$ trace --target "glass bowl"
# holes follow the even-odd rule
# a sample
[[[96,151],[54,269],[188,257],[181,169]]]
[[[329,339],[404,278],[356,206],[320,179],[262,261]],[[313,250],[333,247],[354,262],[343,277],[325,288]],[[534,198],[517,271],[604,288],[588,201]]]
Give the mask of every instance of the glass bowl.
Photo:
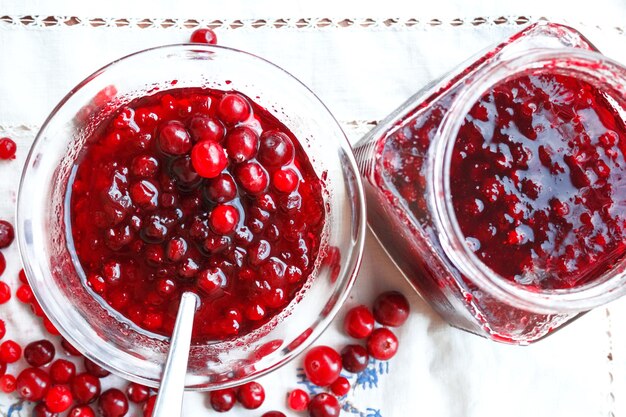
[[[340,126],[320,100],[298,80],[280,68],[256,56],[229,48],[194,44],[181,44],[145,50],[113,62],[91,75],[72,90],[51,113],[39,132],[24,167],[18,198],[17,215],[18,240],[25,270],[38,302],[62,335],[89,359],[127,379],[153,387],[157,386],[169,346],[169,339],[136,328],[94,297],[84,282],[85,275],[73,252],[68,234],[67,186],[76,168],[76,159],[85,141],[98,125],[117,109],[135,98],[175,87],[202,87],[240,91],[268,110],[293,132],[308,155],[314,169],[325,185],[326,222],[316,268],[302,289],[285,309],[260,329],[232,340],[193,345],[187,375],[186,388],[196,390],[218,389],[241,384],[278,368],[300,353],[322,333],[343,303],[355,279],[362,256],[365,228],[365,207],[361,181],[351,148]]]

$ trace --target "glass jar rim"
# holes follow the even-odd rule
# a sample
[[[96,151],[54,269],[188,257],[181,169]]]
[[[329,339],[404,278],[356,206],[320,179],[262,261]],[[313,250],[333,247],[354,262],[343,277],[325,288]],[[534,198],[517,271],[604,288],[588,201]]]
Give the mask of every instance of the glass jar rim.
[[[626,294],[626,258],[591,282],[570,289],[555,289],[531,290],[502,277],[481,261],[465,242],[452,202],[450,186],[450,168],[454,144],[465,117],[486,91],[501,82],[532,71],[549,70],[574,74],[606,83],[620,81],[610,88],[626,97],[626,67],[598,52],[574,48],[537,48],[503,56],[486,64],[475,73],[452,101],[438,129],[434,152],[430,154],[429,164],[433,170],[431,186],[433,192],[429,193],[429,203],[434,210],[434,220],[444,252],[458,270],[474,282],[478,287],[505,302],[526,310],[541,313],[575,313],[588,310],[607,303]]]

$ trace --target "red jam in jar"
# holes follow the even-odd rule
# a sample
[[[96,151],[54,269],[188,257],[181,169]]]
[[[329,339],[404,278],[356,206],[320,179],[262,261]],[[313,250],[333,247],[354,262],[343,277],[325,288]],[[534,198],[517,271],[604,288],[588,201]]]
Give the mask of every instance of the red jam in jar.
[[[626,132],[624,94],[626,87],[626,69],[599,54],[576,30],[544,22],[520,32],[456,74],[440,80],[410,100],[357,144],[357,159],[366,182],[370,226],[414,287],[450,324],[501,342],[527,344],[539,339],[588,310],[624,293],[626,280],[622,272],[626,249]]]
[[[70,205],[71,233],[75,250],[86,277],[86,284],[99,299],[144,330],[168,336],[172,331],[181,294],[185,291],[197,292],[202,303],[195,317],[193,341],[224,340],[256,330],[290,303],[312,272],[318,252],[325,216],[322,185],[299,142],[289,130],[270,113],[242,94],[211,89],[179,88],[160,92],[131,101],[89,137],[79,158],[71,189]]]

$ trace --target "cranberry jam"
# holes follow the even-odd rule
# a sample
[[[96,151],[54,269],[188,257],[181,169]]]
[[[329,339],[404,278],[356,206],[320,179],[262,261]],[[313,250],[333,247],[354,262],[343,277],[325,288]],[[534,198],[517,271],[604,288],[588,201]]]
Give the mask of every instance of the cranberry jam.
[[[241,93],[199,88],[180,88],[160,92],[134,100],[120,110],[89,138],[78,160],[70,198],[71,233],[77,256],[86,274],[86,284],[99,299],[144,330],[167,336],[172,332],[181,292],[194,291],[203,302],[195,317],[193,341],[224,340],[256,330],[284,308],[298,293],[314,268],[325,218],[322,185],[298,141],[291,132],[270,113]]]
[[[623,94],[616,93],[626,88],[626,68],[603,57],[580,33],[570,28],[545,22],[530,26],[462,68],[423,89],[358,143],[355,150],[368,198],[368,221],[377,237],[413,286],[450,324],[497,341],[524,345],[540,339],[595,306],[600,305],[624,293],[624,275],[618,270],[626,255],[626,159],[626,130]]]

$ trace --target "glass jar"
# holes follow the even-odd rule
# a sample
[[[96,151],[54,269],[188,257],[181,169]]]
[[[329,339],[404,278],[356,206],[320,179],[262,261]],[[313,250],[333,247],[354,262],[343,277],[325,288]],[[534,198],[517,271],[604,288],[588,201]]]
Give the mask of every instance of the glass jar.
[[[541,185],[539,191],[555,194],[544,211],[541,198],[526,198],[532,193],[517,184],[491,200],[477,201],[475,216],[459,209],[460,193],[474,193],[457,185],[474,179],[475,171],[460,172],[455,158],[466,158],[467,154],[459,151],[464,123],[475,116],[472,112],[485,97],[493,100],[494,109],[499,105],[493,88],[526,77],[570,77],[596,89],[615,111],[615,122],[623,128],[626,105],[626,69],[603,55],[575,29],[547,22],[541,22],[529,27],[420,91],[382,122],[356,145],[355,151],[366,189],[369,223],[374,233],[411,284],[432,307],[452,325],[496,341],[514,344],[529,344],[546,336],[591,309],[626,293],[625,257],[626,235],[621,232],[626,216],[620,214],[621,198],[620,178],[610,185],[609,206],[591,214],[610,212],[620,224],[614,248],[597,259],[577,246],[565,247],[532,246],[542,238],[531,234],[509,234],[510,239],[481,248],[481,242],[464,233],[468,230],[488,230],[494,240],[506,226],[517,232],[524,221],[541,230],[550,236],[565,234],[558,224],[570,224],[567,240],[587,243],[589,235],[601,240],[590,217],[576,217],[573,223],[539,223],[539,217],[553,219],[560,191]],[[499,199],[523,194],[529,206],[512,204],[516,211],[521,207],[526,210],[519,219],[497,212]],[[553,271],[537,265],[560,265],[558,271],[573,271],[583,263],[576,279],[564,284],[546,284]],[[598,164],[589,163],[589,172],[582,170],[582,177],[593,180],[575,189],[579,198],[600,183]],[[543,164],[541,150],[534,149],[525,155],[507,154],[504,162],[519,167],[528,155]],[[514,125],[520,129],[514,122],[491,126],[494,137]],[[527,249],[533,263],[523,264],[513,254],[523,254]],[[486,222],[486,210],[493,210],[494,219],[503,219],[501,223]],[[519,268],[523,273],[505,277],[501,270]],[[579,199],[569,203],[573,213],[562,211],[572,219]],[[565,168],[552,165],[565,172],[572,178],[575,172],[569,165]],[[586,210],[594,201],[583,199],[582,207]],[[493,177],[506,187],[504,175]],[[559,148],[569,159],[573,150]],[[539,126],[535,121],[529,124],[535,133]],[[621,136],[615,146],[623,145],[626,136]],[[576,226],[583,220],[588,221],[590,227]],[[600,140],[587,130],[591,142]],[[532,104],[528,114],[533,115],[537,108]],[[489,168],[498,161],[486,160]],[[487,147],[484,143],[481,151],[488,155]],[[612,151],[621,162],[624,156]],[[513,88],[512,97],[522,93]],[[534,218],[524,217],[532,211]],[[585,121],[571,119],[573,124]],[[549,122],[548,130],[556,126]],[[566,96],[563,100],[578,99]]]

